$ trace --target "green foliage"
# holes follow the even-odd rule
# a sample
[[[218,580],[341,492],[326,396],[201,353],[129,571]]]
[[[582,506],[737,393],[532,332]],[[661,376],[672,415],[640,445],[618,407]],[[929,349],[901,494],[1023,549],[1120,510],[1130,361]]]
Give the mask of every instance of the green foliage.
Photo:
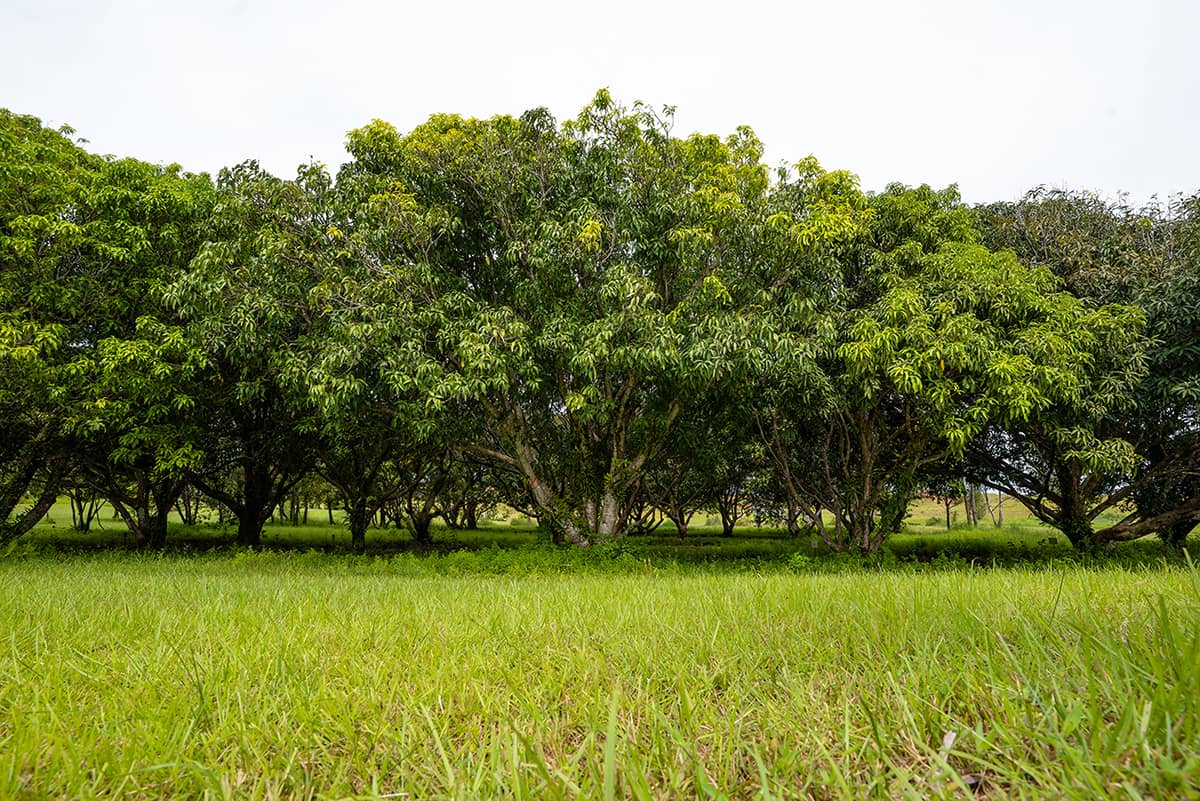
[[[343,168],[339,181],[369,196],[359,241],[378,271],[364,291],[356,324],[389,354],[380,371],[399,395],[414,393],[435,411],[457,401],[478,408],[484,435],[466,446],[522,478],[538,514],[561,534],[580,542],[622,534],[649,459],[659,452],[677,421],[703,394],[720,385],[733,385],[777,355],[784,343],[779,312],[764,307],[763,282],[796,280],[794,256],[818,250],[847,231],[846,210],[837,200],[846,180],[805,165],[819,201],[795,219],[780,211],[768,216],[766,171],[760,163],[761,146],[747,128],[727,138],[670,136],[670,118],[641,105],[625,110],[603,93],[576,118],[558,127],[543,111],[483,121],[440,115],[404,137],[378,122],[350,134],[349,147],[356,160]]]
[[[14,445],[4,453],[10,500],[21,496],[32,476],[42,475],[44,501],[52,498],[69,459],[108,495],[121,495],[130,479],[126,467],[141,475],[177,473],[196,457],[181,420],[192,403],[186,388],[190,355],[175,332],[169,331],[160,301],[161,286],[185,268],[197,249],[200,231],[211,208],[212,186],[205,176],[182,175],[177,167],[160,168],[130,159],[106,160],[86,154],[63,134],[43,128],[37,119],[0,112],[0,332],[0,404]],[[2,517],[6,522],[13,506],[6,501]],[[11,530],[19,534],[28,519]]]
[[[680,532],[695,509],[716,507],[729,531],[753,489],[766,514],[798,533],[803,519],[831,549],[873,552],[898,528],[914,491],[938,477],[963,475],[1013,494],[1078,543],[1135,538],[1151,530],[1178,542],[1200,518],[1196,457],[1197,273],[1200,242],[1196,197],[1142,210],[1082,193],[1037,190],[1018,203],[967,208],[954,189],[892,185],[880,194],[864,194],[852,172],[826,170],[811,156],[771,176],[754,132],[676,137],[671,107],[623,106],[602,90],[577,117],[559,123],[544,109],[481,120],[440,113],[406,134],[378,120],[347,134],[351,160],[334,177],[320,165],[302,165],[293,181],[276,178],[251,161],[223,171],[218,181],[136,161],[94,156],[33,118],[0,113],[0,538],[16,536],[37,521],[69,471],[71,485],[101,493],[144,541],[161,544],[168,509],[192,485],[239,519],[239,541],[255,545],[272,510],[323,456],[321,468],[352,509],[359,544],[372,513],[406,520],[422,541],[439,512],[457,524],[467,496],[499,498],[535,518],[552,539],[585,545],[654,529],[654,505],[669,509]],[[1092,521],[1125,502],[1137,507],[1098,534]]]
[[[1086,304],[1104,311],[1113,302],[1135,305],[1146,320],[1143,353],[1132,353],[1120,328],[1133,323],[1116,316],[1108,323],[1112,333],[1075,394],[1084,401],[1048,409],[1019,428],[1003,427],[981,440],[972,460],[993,485],[1016,496],[1042,519],[1058,526],[1079,544],[1134,538],[1156,530],[1171,538],[1185,535],[1200,517],[1200,486],[1190,479],[1195,470],[1196,398],[1189,390],[1197,375],[1196,323],[1192,298],[1200,252],[1196,247],[1194,201],[1181,201],[1172,208],[1133,208],[1120,200],[1108,201],[1088,193],[1038,189],[1015,204],[994,204],[980,209],[985,241],[993,247],[1011,247],[1026,264],[1046,265]],[[1137,506],[1118,524],[1093,532],[1095,517],[1131,499]]]
[[[0,109],[0,417],[0,475],[3,481],[0,506],[0,542],[23,533],[35,524],[57,493],[57,486],[66,470],[64,421],[71,412],[74,363],[72,344],[85,337],[86,310],[78,307],[88,298],[80,285],[88,276],[80,257],[88,242],[84,197],[102,163],[73,144],[64,134],[43,128],[39,120]],[[40,481],[44,487],[31,513],[16,513],[22,499]]]
[[[179,273],[165,292],[166,303],[184,322],[187,339],[200,354],[204,369],[197,384],[196,402],[204,430],[204,455],[189,477],[204,493],[226,505],[239,520],[238,541],[256,545],[272,509],[311,468],[317,423],[302,374],[306,342],[322,333],[323,287],[337,281],[336,263],[347,258],[342,248],[332,180],[318,165],[302,166],[295,181],[282,181],[249,162],[221,172],[208,238],[185,272]]]
[[[1131,403],[1132,392],[1145,372],[1144,341],[1139,335],[1143,317],[1135,307],[1092,307],[1061,290],[1058,280],[1045,268],[1025,266],[1009,252],[992,253],[977,243],[972,213],[960,205],[956,192],[894,186],[869,202],[866,227],[832,256],[833,275],[817,329],[825,332],[815,359],[825,373],[824,406],[803,408],[794,396],[788,368],[777,371],[759,412],[773,458],[798,506],[805,508],[827,544],[836,549],[874,551],[897,527],[926,470],[943,460],[960,456],[989,426],[1018,429],[1048,410],[1075,409],[1084,414],[1104,415]],[[1062,431],[1063,445],[1094,461],[1129,459],[1119,442],[1068,438]],[[817,512],[823,508],[834,513],[831,530]]]

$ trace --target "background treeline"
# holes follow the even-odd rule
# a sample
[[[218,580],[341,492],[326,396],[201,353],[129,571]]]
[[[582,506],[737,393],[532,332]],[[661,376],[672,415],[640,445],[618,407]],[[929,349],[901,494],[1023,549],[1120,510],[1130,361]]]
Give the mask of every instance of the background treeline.
[[[86,152],[67,129],[47,130],[37,119],[0,110],[0,541],[22,535],[60,495],[106,500],[147,547],[164,543],[171,510],[193,519],[201,496],[235,521],[238,543],[257,544],[266,520],[319,475],[319,492],[337,492],[358,548],[372,519],[392,520],[426,541],[435,517],[465,527],[498,501],[528,513],[556,540],[582,544],[651,529],[666,516],[683,532],[697,509],[717,510],[728,532],[750,510],[819,537],[832,550],[876,551],[917,494],[952,497],[976,486],[1002,491],[1082,548],[1156,533],[1178,545],[1200,519],[1200,195],[1142,208],[1080,192],[1036,189],[1019,202],[967,207],[953,190],[891,186],[879,195],[863,192],[850,172],[827,171],[811,158],[772,174],[753,131],[676,138],[669,109],[624,108],[603,92],[575,119],[558,124],[544,109],[485,121],[438,114],[407,135],[378,120],[347,135],[351,160],[334,175],[312,164],[285,181],[248,162],[209,176]]]

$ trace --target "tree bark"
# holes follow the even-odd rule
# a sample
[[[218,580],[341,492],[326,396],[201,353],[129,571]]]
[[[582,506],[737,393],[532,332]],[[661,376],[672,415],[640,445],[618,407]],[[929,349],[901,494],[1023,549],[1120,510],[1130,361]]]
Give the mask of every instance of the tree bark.
[[[1167,545],[1177,550],[1182,550],[1187,538],[1192,530],[1196,528],[1197,524],[1196,520],[1188,520],[1168,527],[1159,532],[1160,536]]]
[[[348,510],[348,522],[351,535],[351,547],[357,553],[364,553],[366,548],[365,535],[374,513],[366,504],[359,504]]]
[[[681,540],[687,537],[691,517],[692,513],[681,507],[669,507],[666,513],[668,517],[676,527],[678,536]]]
[[[419,512],[414,514],[410,515],[409,524],[414,541],[422,545],[428,545],[432,543],[431,524],[434,516],[430,514],[424,514]]]
[[[57,499],[59,484],[61,477],[61,471],[56,471],[56,475],[49,479],[32,507],[19,515],[13,520],[7,518],[0,522],[0,544],[5,544],[30,531],[46,514]]]
[[[740,501],[739,494],[735,492],[721,492],[717,499],[717,506],[722,525],[722,537],[728,537],[733,536],[735,524],[741,516]]]

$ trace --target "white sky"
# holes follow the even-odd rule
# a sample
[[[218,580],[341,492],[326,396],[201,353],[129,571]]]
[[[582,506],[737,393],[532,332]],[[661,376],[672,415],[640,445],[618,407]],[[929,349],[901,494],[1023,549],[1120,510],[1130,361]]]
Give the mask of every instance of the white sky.
[[[858,172],[866,189],[880,189],[888,182],[958,184],[968,202],[1015,198],[1038,183],[1131,194],[1137,200],[1200,188],[1200,0],[858,0],[659,3],[653,0],[450,2],[218,0],[197,3],[0,0],[0,106],[75,127],[93,150],[210,171],[252,157],[283,176],[311,156],[334,167],[344,161],[344,132],[379,117],[407,131],[436,111],[485,116],[547,105],[560,119],[573,115],[604,85],[621,101],[677,105],[677,132],[729,133],[738,124],[750,124],[766,143],[771,164],[815,154],[825,166]]]

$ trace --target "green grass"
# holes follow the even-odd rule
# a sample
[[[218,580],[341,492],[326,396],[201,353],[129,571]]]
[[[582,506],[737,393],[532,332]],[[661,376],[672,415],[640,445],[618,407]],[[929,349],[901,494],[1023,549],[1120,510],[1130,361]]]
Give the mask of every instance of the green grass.
[[[624,553],[497,548],[426,556],[352,557],[310,552],[214,552],[192,557],[16,551],[0,562],[0,797],[9,798],[926,798],[982,796],[992,798],[1197,798],[1200,685],[1200,576],[1178,561],[1131,565],[1054,562],[1052,567],[977,569],[963,563],[843,565],[843,573],[804,572],[805,561],[748,563],[733,571]]]

